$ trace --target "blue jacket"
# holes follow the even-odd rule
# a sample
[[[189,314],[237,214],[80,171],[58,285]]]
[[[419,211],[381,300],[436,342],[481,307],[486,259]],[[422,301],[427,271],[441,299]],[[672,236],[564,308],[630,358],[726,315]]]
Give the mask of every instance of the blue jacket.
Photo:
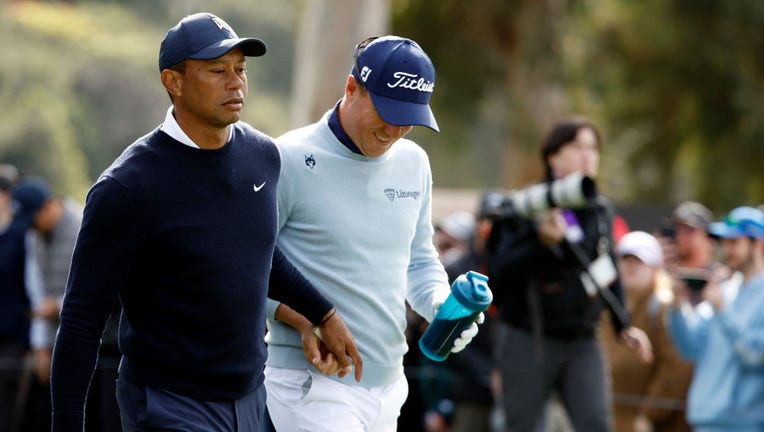
[[[721,311],[712,312],[708,308],[704,311],[702,306],[691,311],[675,309],[670,313],[670,329],[675,342],[682,355],[696,364],[688,400],[688,419],[694,428],[705,431],[764,431],[764,271],[747,281],[740,287],[737,297]]]

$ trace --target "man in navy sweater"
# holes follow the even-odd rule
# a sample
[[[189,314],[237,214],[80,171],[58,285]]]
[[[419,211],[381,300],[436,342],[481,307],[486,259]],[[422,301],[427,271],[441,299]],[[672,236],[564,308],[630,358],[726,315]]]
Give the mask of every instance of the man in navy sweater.
[[[266,356],[264,341],[266,295],[302,312],[318,328],[334,360],[315,351],[305,353],[313,362],[337,361],[345,371],[352,361],[358,381],[363,367],[353,337],[330,303],[294,268],[275,245],[277,226],[276,191],[280,168],[279,152],[270,138],[238,120],[247,95],[246,56],[262,56],[267,48],[259,39],[239,38],[225,22],[212,14],[202,13],[185,17],[167,33],[159,52],[160,79],[173,101],[163,124],[132,144],[100,177],[88,194],[83,221],[74,252],[54,353],[52,371],[53,431],[82,431],[83,407],[96,360],[101,332],[118,297],[123,304],[119,340],[123,355],[116,389],[124,430],[227,431],[260,431],[265,399],[263,369]]]

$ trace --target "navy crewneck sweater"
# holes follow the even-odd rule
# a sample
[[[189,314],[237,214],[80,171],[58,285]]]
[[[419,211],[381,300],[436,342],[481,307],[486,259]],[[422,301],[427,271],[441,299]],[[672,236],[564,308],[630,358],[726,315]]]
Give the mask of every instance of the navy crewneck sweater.
[[[135,142],[104,172],[88,194],[81,231],[76,244],[53,360],[52,385],[55,430],[82,430],[82,413],[87,387],[96,362],[99,339],[118,295],[124,307],[118,336],[123,357],[119,375],[136,384],[157,387],[205,400],[230,400],[240,398],[262,383],[265,354],[265,294],[298,310],[315,324],[332,307],[274,246],[277,232],[276,190],[280,168],[279,153],[271,139],[245,124],[236,123],[232,140],[219,150],[201,150],[184,145],[157,129]]]

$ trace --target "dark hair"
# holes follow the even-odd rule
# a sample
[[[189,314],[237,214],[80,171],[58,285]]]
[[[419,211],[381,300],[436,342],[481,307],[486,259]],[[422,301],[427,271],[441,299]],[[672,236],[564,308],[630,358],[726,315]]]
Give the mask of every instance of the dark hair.
[[[592,130],[597,140],[597,146],[601,149],[601,136],[598,128],[590,120],[582,118],[573,118],[557,123],[548,134],[542,146],[541,151],[542,160],[544,164],[546,176],[547,180],[552,179],[553,175],[551,168],[548,162],[548,157],[558,152],[562,147],[573,142],[580,129],[588,128]]]
[[[184,59],[173,65],[168,68],[169,69],[180,72],[181,74],[185,74],[187,64],[186,59]]]
[[[187,64],[186,59],[184,59],[173,65],[169,67],[168,68],[168,69],[179,72],[181,75],[185,75]],[[168,95],[172,103],[174,104],[174,101],[172,96],[168,90]]]
[[[360,72],[358,62],[359,58],[361,54],[366,48],[370,43],[379,38],[379,36],[371,36],[358,43],[354,48],[353,55],[353,65],[351,71],[351,73],[360,87],[366,89],[360,77]]]

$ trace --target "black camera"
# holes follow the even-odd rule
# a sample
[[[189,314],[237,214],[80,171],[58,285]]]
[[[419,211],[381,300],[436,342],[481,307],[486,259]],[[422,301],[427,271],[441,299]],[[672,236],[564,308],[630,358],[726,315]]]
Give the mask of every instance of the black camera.
[[[707,270],[703,269],[687,268],[679,268],[677,271],[677,277],[684,282],[691,291],[697,292],[702,290],[708,282],[709,275]]]
[[[660,235],[663,237],[671,239],[675,239],[676,235],[676,230],[673,226],[669,226],[665,225],[667,226],[662,226],[660,229]]]
[[[522,189],[501,194],[493,194],[491,202],[486,206],[490,209],[486,212],[495,220],[533,219],[553,208],[576,209],[588,206],[596,195],[596,189],[595,182],[589,177],[579,173],[575,173],[558,180],[534,184]]]
[[[660,236],[667,239],[674,240],[676,236],[676,226],[672,218],[667,217],[663,217],[660,222],[658,231]]]

